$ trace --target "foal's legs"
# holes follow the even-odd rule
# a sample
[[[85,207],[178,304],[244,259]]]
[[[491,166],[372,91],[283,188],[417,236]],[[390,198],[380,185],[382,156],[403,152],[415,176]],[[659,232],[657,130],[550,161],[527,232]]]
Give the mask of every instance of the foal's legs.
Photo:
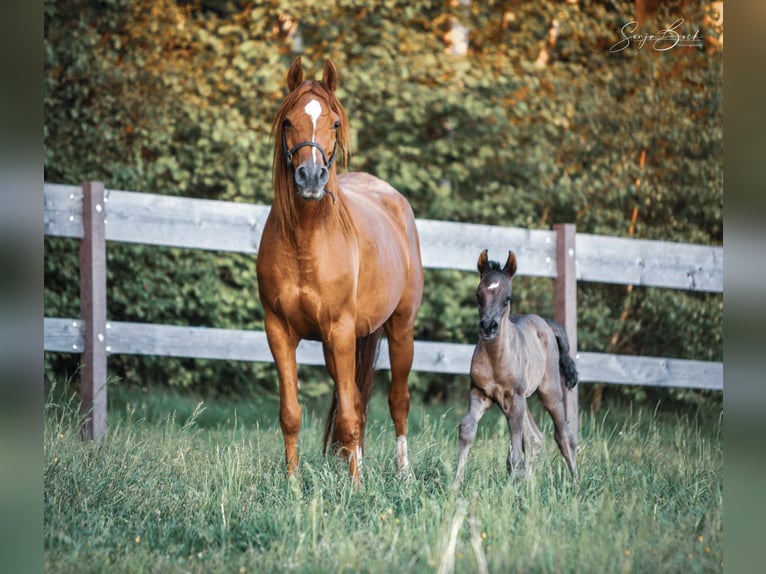
[[[557,371],[555,376],[547,375],[545,380],[538,390],[539,395],[543,405],[549,413],[554,423],[555,439],[561,453],[564,458],[573,478],[577,481],[576,454],[576,438],[566,419],[566,411],[564,403],[564,392]]]
[[[543,437],[532,416],[527,403],[523,427],[522,445],[526,460],[535,461],[539,458],[542,449]]]
[[[528,411],[525,394],[509,392],[503,407],[508,423],[510,438],[510,446],[507,458],[507,470],[510,475],[515,478],[523,478],[526,473],[526,469],[525,458],[523,450],[523,434],[525,421]]]
[[[461,421],[459,428],[459,450],[455,480],[456,484],[462,480],[464,469],[469,451],[475,439],[477,432],[478,422],[491,406],[493,401],[481,390],[478,387],[472,386],[469,398],[469,408],[468,412]]]
[[[385,326],[389,347],[389,354],[391,369],[391,383],[388,400],[390,413],[395,427],[397,460],[398,472],[405,473],[409,470],[407,439],[407,423],[410,398],[409,394],[408,379],[413,360],[414,350],[414,338],[413,321],[408,318],[403,319],[394,314]]]

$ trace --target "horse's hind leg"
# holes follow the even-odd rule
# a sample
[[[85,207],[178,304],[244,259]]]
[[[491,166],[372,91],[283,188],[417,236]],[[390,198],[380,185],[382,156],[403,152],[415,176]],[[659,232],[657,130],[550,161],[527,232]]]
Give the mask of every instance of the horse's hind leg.
[[[469,408],[468,412],[461,421],[459,429],[459,449],[455,480],[457,485],[462,479],[468,454],[477,434],[478,423],[482,417],[487,411],[492,404],[492,400],[481,390],[478,387],[472,386],[469,398]]]
[[[543,405],[549,413],[554,423],[554,434],[556,442],[573,478],[577,481],[576,454],[576,438],[571,427],[567,424],[563,393],[563,389],[559,382],[558,377],[556,377],[551,385],[543,384],[538,390]]]
[[[390,413],[395,427],[397,467],[400,473],[404,473],[409,470],[407,439],[407,423],[410,400],[408,382],[408,378],[412,365],[414,353],[414,338],[413,321],[408,318],[403,320],[394,315],[385,326],[388,341],[391,372],[391,383],[388,400]]]

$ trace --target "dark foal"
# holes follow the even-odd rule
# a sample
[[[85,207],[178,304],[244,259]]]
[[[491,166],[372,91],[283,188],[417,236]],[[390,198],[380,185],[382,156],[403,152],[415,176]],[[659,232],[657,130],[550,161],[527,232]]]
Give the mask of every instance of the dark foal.
[[[576,458],[576,437],[566,422],[565,393],[576,385],[578,377],[574,362],[569,355],[569,344],[565,331],[558,323],[533,315],[510,316],[511,280],[517,270],[516,255],[510,250],[506,264],[501,268],[498,262],[488,260],[487,250],[483,250],[478,261],[478,269],[481,278],[477,293],[480,320],[480,339],[474,350],[471,367],[471,387],[468,412],[461,421],[459,432],[459,450],[456,474],[456,483],[462,479],[468,454],[476,435],[478,423],[494,401],[506,416],[510,433],[510,446],[507,462],[509,475],[520,479],[526,475],[525,455],[532,459],[537,458],[541,449],[542,436],[527,407],[527,398],[536,391],[546,409],[551,415],[555,429],[555,439],[573,477],[577,479]]]

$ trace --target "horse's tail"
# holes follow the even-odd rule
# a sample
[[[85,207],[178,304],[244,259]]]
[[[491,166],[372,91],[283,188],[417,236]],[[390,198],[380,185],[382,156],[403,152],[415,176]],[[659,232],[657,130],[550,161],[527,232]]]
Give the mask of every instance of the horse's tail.
[[[360,443],[363,447],[365,429],[369,404],[374,383],[374,368],[378,352],[380,339],[383,332],[382,328],[364,337],[358,338],[356,344],[355,375],[355,381],[360,393],[363,415],[362,414]],[[337,387],[333,393],[330,409],[326,419],[323,443],[323,451],[326,455],[328,444],[334,445],[338,442],[335,433],[335,419],[337,412]]]
[[[568,337],[563,327],[557,322],[553,320],[546,320],[551,327],[556,338],[559,350],[559,363],[560,371],[567,389],[571,389],[578,383],[578,374],[574,360],[570,357],[570,347]]]

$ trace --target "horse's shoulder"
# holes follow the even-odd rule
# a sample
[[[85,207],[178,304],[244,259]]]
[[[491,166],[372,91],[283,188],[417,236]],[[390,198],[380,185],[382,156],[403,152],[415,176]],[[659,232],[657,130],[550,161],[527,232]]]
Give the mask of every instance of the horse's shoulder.
[[[545,322],[540,316],[531,314],[519,314],[515,315],[511,315],[508,319],[518,327],[538,326],[541,324],[545,324]]]
[[[342,190],[347,193],[368,195],[373,194],[380,196],[389,201],[399,202],[406,201],[402,195],[392,186],[387,182],[371,174],[364,172],[350,172],[342,174],[338,177],[338,181]]]
[[[382,211],[388,214],[393,221],[399,222],[414,218],[411,207],[405,197],[389,184],[373,175],[363,172],[350,172],[339,177],[339,185],[345,196],[353,203],[360,208],[375,211]]]
[[[529,337],[533,336],[544,344],[546,344],[555,336],[548,322],[542,316],[531,314],[526,314],[522,315],[512,315],[509,319],[521,333],[525,340],[530,341]]]

